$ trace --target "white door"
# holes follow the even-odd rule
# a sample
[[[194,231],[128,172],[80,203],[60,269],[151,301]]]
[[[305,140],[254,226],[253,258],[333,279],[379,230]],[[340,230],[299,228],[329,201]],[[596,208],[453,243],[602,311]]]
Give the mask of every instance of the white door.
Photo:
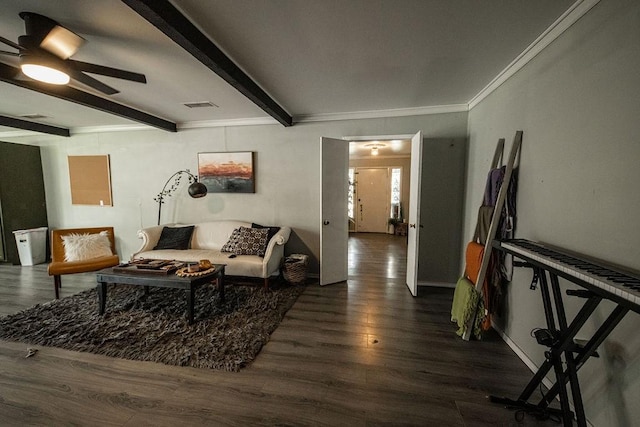
[[[388,168],[357,168],[357,178],[356,195],[357,199],[355,217],[356,215],[357,232],[367,232],[386,233],[388,228],[388,224],[390,201],[390,189],[389,172]]]
[[[348,177],[349,145],[348,141],[322,137],[321,142],[321,185],[320,192],[321,196],[320,211],[321,222],[320,227],[320,285],[324,285],[346,281],[348,274],[348,214],[347,210],[348,188]]]
[[[417,296],[417,282],[419,238],[420,216],[420,197],[422,157],[422,133],[420,131],[411,138],[410,184],[409,197],[409,214],[408,218],[409,222],[408,233],[407,262],[407,273],[406,282],[409,289],[413,296]]]

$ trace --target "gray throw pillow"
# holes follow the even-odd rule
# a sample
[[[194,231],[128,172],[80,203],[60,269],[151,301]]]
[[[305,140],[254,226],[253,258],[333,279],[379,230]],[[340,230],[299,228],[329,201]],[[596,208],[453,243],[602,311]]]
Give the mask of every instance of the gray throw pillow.
[[[185,250],[189,248],[189,245],[194,228],[194,226],[186,226],[184,227],[164,227],[157,245],[153,248],[154,250],[167,249]]]

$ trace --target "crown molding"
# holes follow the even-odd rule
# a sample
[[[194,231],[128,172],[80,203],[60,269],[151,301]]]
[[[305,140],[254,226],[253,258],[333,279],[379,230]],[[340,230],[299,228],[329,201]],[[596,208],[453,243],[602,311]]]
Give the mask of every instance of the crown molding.
[[[453,104],[451,105],[432,106],[396,109],[363,111],[353,112],[331,113],[294,115],[294,123],[317,122],[345,120],[380,118],[408,116],[425,115],[460,112],[468,112],[468,104]]]
[[[552,24],[486,86],[473,98],[468,102],[469,110],[471,110],[523,67],[568,29],[601,0],[578,0],[562,15]]]

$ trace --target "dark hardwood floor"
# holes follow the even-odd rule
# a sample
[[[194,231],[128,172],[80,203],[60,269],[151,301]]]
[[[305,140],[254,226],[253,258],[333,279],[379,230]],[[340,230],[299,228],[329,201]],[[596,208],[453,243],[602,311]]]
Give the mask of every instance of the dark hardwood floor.
[[[354,234],[349,241],[349,282],[323,287],[310,283],[252,365],[237,373],[168,366],[149,362],[137,362],[40,346],[35,357],[25,358],[28,345],[0,340],[0,426],[47,425],[127,426],[290,425],[335,425],[354,426],[377,425],[468,426],[557,425],[551,421],[541,422],[528,415],[521,424],[515,421],[513,412],[487,401],[488,393],[516,398],[532,373],[494,332],[481,341],[465,342],[455,335],[455,327],[450,321],[451,289],[421,288],[419,297],[412,298],[405,284],[405,238],[380,234]],[[46,275],[46,265],[27,267],[0,265],[0,315],[6,315],[53,298],[52,279]],[[62,298],[95,285],[94,273],[63,277]]]

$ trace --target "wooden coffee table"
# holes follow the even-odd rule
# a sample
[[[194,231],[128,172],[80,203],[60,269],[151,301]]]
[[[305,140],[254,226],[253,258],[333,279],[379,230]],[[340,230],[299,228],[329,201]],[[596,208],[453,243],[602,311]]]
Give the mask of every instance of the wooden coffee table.
[[[190,324],[194,321],[194,312],[195,290],[199,286],[216,280],[220,294],[221,301],[224,301],[224,280],[225,264],[215,265],[215,270],[199,276],[183,277],[178,276],[173,273],[162,275],[150,272],[138,271],[122,271],[123,269],[116,271],[112,268],[103,269],[97,273],[97,288],[99,300],[99,314],[103,315],[106,307],[107,293],[107,283],[135,285],[144,286],[146,290],[150,287],[172,288],[185,290],[188,308],[187,317]]]

